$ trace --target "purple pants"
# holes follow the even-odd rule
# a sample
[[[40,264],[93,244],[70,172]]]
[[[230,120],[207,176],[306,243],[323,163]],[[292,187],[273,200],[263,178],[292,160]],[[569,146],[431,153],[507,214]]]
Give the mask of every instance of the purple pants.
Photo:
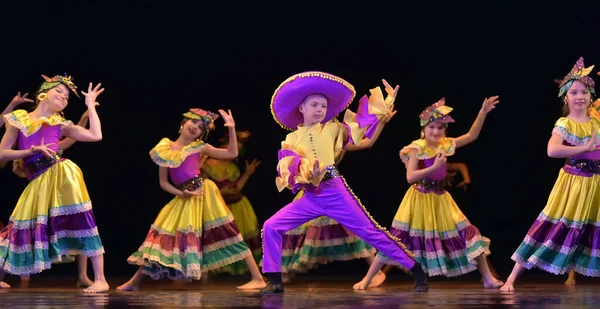
[[[396,238],[391,235],[373,220],[348,187],[342,177],[337,177],[321,183],[318,188],[311,185],[305,186],[305,195],[301,198],[284,207],[265,222],[263,228],[263,273],[281,272],[282,237],[286,232],[320,216],[325,216],[335,220],[372,246],[408,269],[412,268],[415,264],[414,255]]]

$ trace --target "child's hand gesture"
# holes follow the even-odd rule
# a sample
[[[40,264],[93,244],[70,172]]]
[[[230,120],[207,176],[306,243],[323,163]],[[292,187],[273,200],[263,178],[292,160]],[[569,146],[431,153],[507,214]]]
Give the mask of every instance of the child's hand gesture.
[[[485,114],[489,113],[492,109],[494,109],[496,104],[500,102],[499,99],[498,101],[499,96],[493,96],[489,98],[485,98],[482,105],[481,112]]]

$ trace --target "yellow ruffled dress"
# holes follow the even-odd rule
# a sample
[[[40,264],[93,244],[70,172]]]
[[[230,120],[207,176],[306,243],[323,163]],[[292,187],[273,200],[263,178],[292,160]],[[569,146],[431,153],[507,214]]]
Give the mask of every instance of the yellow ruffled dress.
[[[236,225],[233,217],[214,182],[208,179],[200,178],[200,152],[205,143],[196,141],[178,151],[171,148],[172,141],[164,137],[150,152],[151,159],[161,167],[168,167],[171,180],[178,189],[190,188],[203,190],[203,195],[186,198],[176,196],[161,210],[151,227],[146,238],[138,250],[127,259],[130,264],[143,265],[143,272],[155,280],[165,275],[171,279],[185,278],[199,280],[202,272],[212,270],[241,260],[252,255]]]

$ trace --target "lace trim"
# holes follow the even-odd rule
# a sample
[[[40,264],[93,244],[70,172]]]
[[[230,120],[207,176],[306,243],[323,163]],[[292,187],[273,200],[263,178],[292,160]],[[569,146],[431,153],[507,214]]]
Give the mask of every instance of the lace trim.
[[[591,136],[587,136],[582,138],[575,135],[569,133],[566,128],[558,126],[553,128],[552,133],[556,133],[561,136],[562,139],[564,140],[568,143],[575,146],[582,146],[584,145],[590,140]],[[600,142],[596,142],[596,146],[600,144]]]
[[[456,229],[439,233],[441,232],[436,230],[432,231],[426,231],[415,229],[409,229],[408,223],[398,221],[394,220],[392,224],[392,228],[406,232],[409,232],[409,237],[416,237],[428,239],[438,239],[445,240],[461,236],[460,235],[460,231],[465,229],[472,225],[470,223],[467,219],[456,224]]]
[[[91,210],[92,206],[91,201],[86,201],[84,202],[79,204],[71,205],[67,206],[55,207],[50,208],[50,216],[53,217],[68,215],[70,215],[80,213]]]

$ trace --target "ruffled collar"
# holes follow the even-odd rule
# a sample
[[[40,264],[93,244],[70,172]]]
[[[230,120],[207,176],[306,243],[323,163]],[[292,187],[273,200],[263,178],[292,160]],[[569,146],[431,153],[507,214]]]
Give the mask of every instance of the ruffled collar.
[[[199,152],[205,143],[201,140],[195,141],[189,144],[184,146],[181,150],[173,150],[171,146],[173,142],[167,138],[163,138],[149,153],[153,161],[158,165],[162,167],[176,168],[181,165],[188,156]]]
[[[591,116],[590,120],[584,123],[578,122],[572,120],[567,117],[562,117],[557,120],[554,127],[553,133],[557,133],[567,142],[572,145],[577,146],[582,146],[586,144],[589,140],[593,131],[598,130],[600,135],[600,120],[592,117]],[[595,144],[600,145],[600,141]]]
[[[401,157],[402,161],[406,163],[409,157],[409,151],[414,148],[417,152],[417,159],[422,160],[433,158],[439,152],[443,152],[446,156],[450,156],[454,155],[456,147],[454,139],[445,137],[440,139],[438,143],[438,147],[435,149],[429,147],[424,139],[419,139],[414,141],[410,144],[401,150]]]
[[[72,124],[72,122],[64,119],[63,117],[58,114],[54,114],[49,117],[41,117],[34,121],[29,116],[28,112],[24,110],[20,109],[21,110],[16,110],[11,113],[4,115],[4,117],[7,123],[19,129],[21,133],[27,137],[35,133],[45,124],[52,126],[60,125],[63,126],[67,126]]]

